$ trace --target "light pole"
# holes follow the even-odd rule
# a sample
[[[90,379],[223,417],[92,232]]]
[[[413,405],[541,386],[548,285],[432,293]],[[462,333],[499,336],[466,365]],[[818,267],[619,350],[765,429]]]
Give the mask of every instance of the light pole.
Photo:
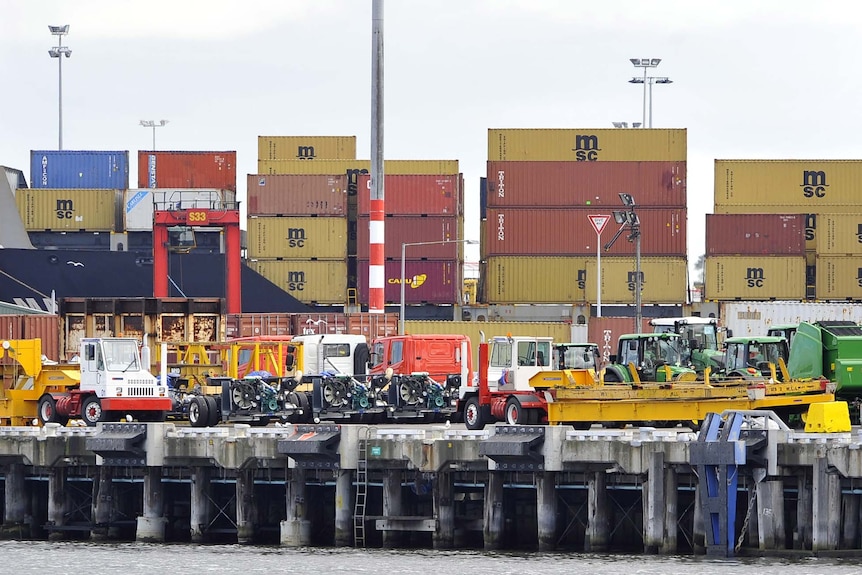
[[[163,127],[170,121],[166,120],[161,120],[157,123],[156,121],[152,120],[141,120],[140,125],[148,128],[152,128],[153,134],[153,139],[152,150],[155,151],[156,149],[156,127]]]
[[[58,58],[58,75],[59,97],[59,126],[58,149],[63,151],[63,117],[62,94],[62,57],[70,58],[72,52],[70,48],[62,46],[62,37],[69,34],[69,25],[56,26],[50,25],[48,27],[51,34],[58,37],[58,46],[49,50],[50,58]]]
[[[409,246],[417,246],[434,245],[454,243],[477,244],[476,240],[463,239],[461,240],[446,240],[422,242],[402,243],[401,248],[400,295],[399,326],[399,334],[404,335],[405,317],[405,310],[406,256],[406,248]]]
[[[662,60],[658,58],[644,58],[642,59],[636,58],[629,59],[633,65],[638,68],[643,68],[643,78],[639,79],[635,78],[629,82],[634,83],[644,83],[643,100],[643,116],[642,127],[647,127],[647,69],[657,67]]]
[[[633,77],[628,83],[639,84],[644,83],[649,85],[649,116],[648,127],[653,128],[652,121],[652,88],[653,84],[669,84],[674,82],[666,77],[658,77],[648,76],[646,79],[638,77]]]

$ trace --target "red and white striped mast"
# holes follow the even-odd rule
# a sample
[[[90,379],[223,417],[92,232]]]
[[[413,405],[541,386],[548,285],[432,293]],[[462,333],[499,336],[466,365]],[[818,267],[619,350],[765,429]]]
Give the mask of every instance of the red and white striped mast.
[[[385,257],[384,253],[385,229],[383,129],[384,120],[383,83],[383,0],[372,0],[372,95],[370,204],[369,233],[370,238],[369,263],[369,313],[385,313]]]

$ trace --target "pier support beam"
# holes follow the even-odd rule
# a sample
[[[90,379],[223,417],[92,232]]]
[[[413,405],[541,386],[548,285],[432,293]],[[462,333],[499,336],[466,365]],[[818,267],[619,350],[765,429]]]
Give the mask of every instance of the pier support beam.
[[[692,535],[693,543],[693,550],[695,554],[706,554],[706,528],[704,515],[704,506],[701,504],[702,500],[703,482],[698,481],[695,486],[694,496],[693,521],[693,531]]]
[[[311,545],[311,522],[307,517],[306,472],[305,468],[294,468],[289,471],[289,477],[285,484],[286,496],[286,520],[280,523],[280,544],[284,546],[295,547]]]
[[[604,552],[608,549],[610,534],[610,523],[608,515],[608,500],[606,475],[604,471],[599,471],[588,474],[588,515],[584,545],[584,550],[588,552]]]
[[[836,473],[829,473],[827,459],[823,457],[814,460],[812,490],[812,522],[813,526],[812,541],[812,552],[837,550],[840,534],[840,530],[841,494],[840,476]]]
[[[254,494],[254,468],[248,469],[241,469],[237,471],[236,482],[236,512],[237,544],[250,544],[254,543],[256,526],[256,502]]]
[[[538,547],[540,551],[550,551],[555,549],[556,545],[557,518],[556,495],[556,483],[557,473],[551,470],[536,474],[537,517]]]
[[[23,464],[14,463],[6,465],[5,472],[5,492],[3,525],[2,530],[4,535],[19,538],[28,538],[30,534],[30,525],[28,521],[28,506],[30,499],[27,494],[25,479],[25,468]]]
[[[353,471],[348,469],[339,469],[337,473],[335,492],[335,546],[350,546],[353,541],[353,510],[354,506],[353,489]]]
[[[451,473],[440,472],[436,474],[433,486],[433,502],[435,515],[437,519],[437,530],[432,534],[433,549],[452,549],[454,545],[454,537],[455,521],[454,516],[453,477]]]
[[[841,545],[842,549],[854,549],[859,547],[859,542],[860,500],[860,496],[855,494],[847,494],[843,496],[844,503],[843,508],[843,518],[842,523],[843,527],[842,540]]]
[[[100,466],[96,475],[93,481],[93,490],[91,520],[92,525],[91,530],[90,539],[96,541],[107,540],[110,536],[109,530],[111,521],[113,516],[113,468],[104,466]]]
[[[503,541],[504,526],[503,497],[504,472],[489,471],[485,489],[485,499],[483,532],[484,548],[488,550],[495,550],[501,548]]]
[[[781,478],[761,481],[755,485],[757,511],[751,519],[749,529],[757,529],[757,542],[759,550],[782,550],[786,548],[784,510],[784,484]]]
[[[383,479],[383,489],[382,514],[386,517],[395,517],[403,515],[403,498],[402,489],[403,471],[400,469],[390,469],[384,472]],[[384,548],[400,548],[404,539],[403,532],[397,531],[384,531],[382,534]]]
[[[136,542],[165,542],[165,531],[167,520],[164,516],[164,488],[162,482],[162,467],[147,467],[144,472],[143,491],[143,515],[137,518],[136,533]]]
[[[794,532],[794,549],[801,550],[810,550],[812,546],[812,484],[810,476],[806,468],[802,468],[797,475],[797,490],[798,494],[796,518],[797,522],[796,528]]]
[[[210,468],[206,467],[195,467],[192,472],[191,481],[190,506],[190,533],[192,542],[197,543],[201,543],[206,541],[206,532],[210,519]]]
[[[664,452],[653,452],[648,454],[648,476],[642,487],[643,517],[644,553],[656,554],[662,546],[664,538],[665,516],[665,497]]]
[[[669,467],[665,469],[664,492],[665,505],[664,514],[664,538],[658,553],[671,555],[677,553],[678,549],[678,523],[679,519],[678,512],[678,478],[675,468]]]
[[[49,469],[48,482],[48,525],[54,527],[63,528],[66,523],[66,516],[69,501],[66,490],[66,485],[67,469],[64,467],[53,467]],[[50,541],[57,541],[65,539],[65,532],[59,531],[49,531],[48,537]]]

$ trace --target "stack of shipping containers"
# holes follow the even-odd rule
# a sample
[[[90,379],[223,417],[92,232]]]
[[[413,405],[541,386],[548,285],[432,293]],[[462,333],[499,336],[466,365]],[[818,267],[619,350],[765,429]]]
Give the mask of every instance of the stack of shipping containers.
[[[862,198],[858,195],[862,181],[862,160],[715,160],[714,216],[708,216],[707,253],[704,298],[711,300],[760,300],[779,299],[862,300],[862,267],[858,264],[862,251]],[[750,248],[732,255],[723,245],[732,245]],[[770,254],[764,252],[768,245]]]
[[[601,303],[606,304],[631,304],[635,301],[636,270],[635,247],[624,232],[609,250],[602,249],[620,227],[611,217],[599,240],[587,217],[624,209],[619,196],[621,192],[632,194],[640,222],[641,238],[642,304],[684,304],[687,293],[686,232],[686,130],[676,129],[534,129],[493,129],[489,131],[487,177],[483,183],[480,299],[490,304],[570,303],[595,303],[597,299],[597,248],[601,249]]]

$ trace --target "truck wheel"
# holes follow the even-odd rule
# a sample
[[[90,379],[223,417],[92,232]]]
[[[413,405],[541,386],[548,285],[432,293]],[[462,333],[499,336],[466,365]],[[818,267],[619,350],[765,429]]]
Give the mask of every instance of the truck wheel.
[[[83,402],[81,408],[81,418],[89,427],[95,427],[100,422],[106,420],[106,413],[103,411],[100,400],[96,395],[89,395]]]
[[[46,394],[39,399],[38,406],[38,415],[42,425],[49,423],[58,423],[61,425],[65,425],[68,421],[68,417],[58,415],[56,405],[56,401],[53,396]]]
[[[506,401],[505,412],[505,420],[508,425],[518,425],[526,423],[526,415],[519,401],[515,397],[511,397]]]
[[[209,396],[204,396],[207,406],[209,414],[207,422],[207,427],[213,427],[218,425],[221,419],[221,415],[219,407],[218,402],[215,397]]]
[[[464,420],[466,428],[470,430],[480,430],[484,428],[485,424],[482,408],[477,397],[472,397],[467,402],[464,409]]]
[[[208,425],[209,419],[209,407],[204,396],[196,396],[191,399],[188,413],[189,421],[192,427],[204,427]]]

